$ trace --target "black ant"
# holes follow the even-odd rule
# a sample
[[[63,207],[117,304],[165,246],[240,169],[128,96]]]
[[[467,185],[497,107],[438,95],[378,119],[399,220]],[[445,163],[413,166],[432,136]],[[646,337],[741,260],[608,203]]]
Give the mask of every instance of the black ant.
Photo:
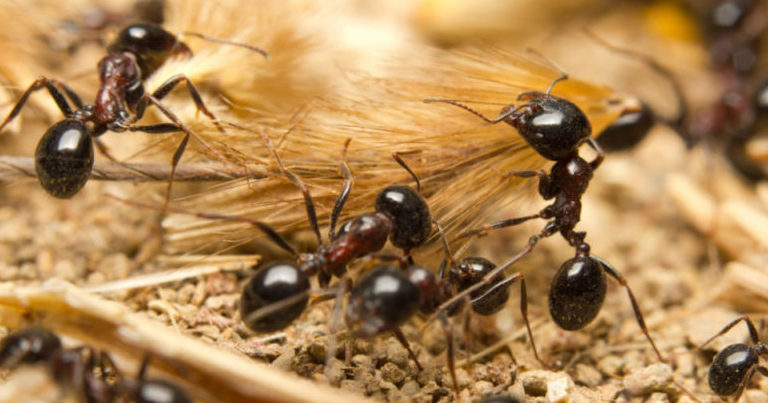
[[[329,243],[324,243],[319,227],[313,200],[304,183],[295,175],[286,169],[269,139],[260,132],[268,148],[272,151],[281,172],[300,189],[303,195],[309,222],[319,244],[314,253],[299,253],[275,230],[266,223],[245,217],[206,213],[198,213],[166,207],[165,211],[187,214],[207,219],[241,221],[255,226],[278,246],[290,254],[296,261],[276,261],[262,266],[244,287],[241,300],[241,317],[246,327],[257,332],[271,332],[279,330],[293,322],[305,309],[309,301],[310,277],[317,274],[320,287],[326,288],[333,277],[343,277],[348,264],[358,258],[381,250],[389,237],[393,245],[404,250],[407,259],[410,250],[426,242],[431,230],[431,219],[426,201],[418,192],[406,186],[392,185],[385,188],[377,196],[374,213],[365,213],[345,223],[339,232],[335,232],[336,223],[351,190],[353,179],[346,161],[346,152],[349,140],[345,145],[340,169],[345,179],[344,186],[337,199],[330,216]],[[392,157],[410,173],[414,174],[397,153]],[[139,203],[124,201],[139,206],[152,208],[156,207]],[[415,176],[418,189],[420,184]]]
[[[768,171],[764,166],[747,155],[746,146],[757,131],[758,122],[765,111],[766,99],[766,83],[755,86],[750,77],[755,75],[759,59],[760,42],[768,25],[768,19],[765,14],[768,9],[768,2],[757,0],[720,0],[700,4],[696,2],[690,4],[692,12],[699,15],[701,30],[708,43],[711,65],[723,88],[720,98],[712,105],[698,112],[688,126],[688,145],[692,146],[700,141],[711,141],[721,139],[727,159],[736,170],[745,178],[754,181],[768,177]]]
[[[434,314],[441,304],[450,299],[452,295],[463,290],[482,280],[495,266],[492,262],[480,257],[468,257],[461,260],[458,264],[454,263],[446,279],[446,264],[451,260],[447,244],[443,235],[443,245],[447,255],[436,277],[430,269],[401,261],[401,269],[389,266],[378,266],[364,275],[350,291],[345,316],[346,323],[357,337],[371,337],[390,331],[394,332],[399,341],[404,345],[419,368],[421,367],[414,354],[410,349],[399,327],[419,311],[423,314]],[[472,292],[469,297],[472,310],[478,314],[486,316],[494,314],[503,308],[509,297],[509,288],[514,282],[521,281],[521,297],[520,308],[536,359],[546,366],[539,357],[533,337],[527,314],[527,295],[524,276],[519,272],[507,278],[502,274],[497,275],[487,284]],[[447,357],[449,372],[453,381],[454,389],[457,389],[452,329],[445,316],[458,314],[464,303],[463,299],[453,304],[448,311],[440,316],[447,339]],[[435,222],[442,237],[443,233],[439,225]]]
[[[714,358],[708,374],[708,382],[712,391],[721,396],[729,396],[734,395],[734,402],[738,401],[755,371],[759,372],[768,377],[768,369],[758,364],[759,356],[768,356],[768,348],[763,342],[759,341],[757,330],[751,320],[746,316],[742,316],[730,323],[700,346],[700,350],[716,338],[726,333],[743,320],[749,331],[752,345],[737,343],[728,346],[721,350]]]
[[[490,119],[468,106],[457,101],[438,98],[428,99],[424,102],[441,102],[457,106],[470,112],[491,124],[504,122],[515,128],[529,145],[545,158],[556,161],[548,173],[542,170],[534,171],[515,171],[507,175],[525,178],[539,177],[539,194],[546,200],[554,199],[553,203],[536,214],[504,220],[460,233],[459,239],[514,225],[536,218],[551,219],[539,233],[530,237],[526,248],[503,264],[488,272],[483,278],[441,305],[440,310],[448,309],[455,302],[489,283],[506,269],[532,251],[539,240],[559,232],[576,251],[576,256],[563,264],[553,278],[549,293],[550,314],[557,325],[566,330],[575,330],[583,328],[595,318],[604,301],[606,285],[605,273],[617,280],[627,291],[637,321],[660,361],[664,361],[649,333],[632,291],[624,278],[606,261],[590,253],[590,246],[585,241],[586,232],[573,231],[580,220],[581,199],[596,169],[604,159],[604,154],[595,140],[590,137],[591,125],[585,114],[572,102],[549,94],[555,84],[569,77],[564,73],[551,83],[545,92],[527,92],[520,95],[517,101],[526,101],[520,106],[505,106],[498,117]],[[598,154],[590,163],[578,156],[579,146],[586,141]]]
[[[65,388],[78,395],[80,401],[91,403],[107,403],[115,401],[121,396],[133,401],[147,403],[184,403],[192,401],[184,390],[172,383],[164,380],[145,380],[148,359],[143,360],[137,379],[133,380],[122,378],[112,360],[107,353],[86,346],[69,349],[63,349],[60,338],[48,329],[32,327],[9,333],[0,344],[0,368],[12,370],[24,365],[44,364],[57,382]],[[112,381],[108,379],[112,373],[117,378]]]
[[[213,121],[219,129],[223,130],[212,113],[205,106],[197,89],[185,75],[178,74],[168,79],[152,93],[145,92],[142,81],[151,75],[160,65],[173,56],[191,54],[190,49],[175,36],[158,26],[150,24],[133,24],[121,31],[114,43],[108,47],[108,54],[97,63],[101,83],[94,104],[85,105],[72,88],[58,80],[40,77],[29,86],[0,126],[0,131],[18,115],[32,93],[46,88],[65,118],[51,126],[41,138],[35,152],[35,167],[41,184],[48,193],[57,198],[71,198],[84,186],[90,175],[94,162],[94,141],[106,153],[97,138],[108,131],[120,132],[135,131],[156,134],[182,132],[186,134],[173,155],[169,193],[175,169],[185,149],[191,135],[221,161],[225,159],[195,133],[180,121],[177,116],[159,102],[179,84],[185,82],[197,109]],[[136,125],[149,105],[155,105],[172,123],[162,123],[150,125]],[[268,56],[263,50],[251,46],[189,33],[207,40],[244,47]]]

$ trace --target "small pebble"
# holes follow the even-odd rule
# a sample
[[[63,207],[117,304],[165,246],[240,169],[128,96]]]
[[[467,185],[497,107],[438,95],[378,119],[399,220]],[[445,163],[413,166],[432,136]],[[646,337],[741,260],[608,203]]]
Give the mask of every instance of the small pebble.
[[[400,383],[404,380],[406,375],[405,372],[392,362],[388,362],[382,366],[381,371],[382,380],[396,384]]]
[[[417,394],[420,390],[420,386],[417,381],[411,380],[404,383],[400,390],[402,393],[409,397],[411,397]]]
[[[633,372],[624,377],[623,381],[626,392],[633,396],[645,395],[652,392],[665,390],[670,384],[672,380],[672,369],[667,364],[657,363]]]
[[[583,364],[576,364],[572,372],[572,375],[575,383],[589,387],[593,388],[600,384],[602,380],[602,374],[596,369],[592,366],[587,365]]]

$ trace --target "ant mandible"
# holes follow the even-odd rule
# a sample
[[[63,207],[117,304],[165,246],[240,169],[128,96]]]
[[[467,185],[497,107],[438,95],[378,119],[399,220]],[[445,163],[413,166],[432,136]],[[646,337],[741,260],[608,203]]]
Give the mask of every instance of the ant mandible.
[[[186,403],[192,401],[184,390],[175,384],[164,380],[146,380],[145,376],[148,363],[147,357],[143,361],[136,381],[123,378],[107,353],[85,346],[64,350],[60,339],[55,333],[43,328],[31,327],[10,333],[0,343],[0,368],[12,370],[24,365],[45,364],[51,375],[61,386],[76,394],[80,401],[92,403],[105,403],[117,401],[121,396],[140,403]],[[111,373],[117,375],[116,380],[112,381],[107,380]]]
[[[458,237],[463,238],[514,225],[536,218],[551,219],[539,233],[530,237],[526,247],[519,253],[485,275],[482,280],[468,287],[440,306],[440,310],[448,309],[455,302],[491,282],[493,278],[532,251],[539,240],[559,232],[576,251],[576,256],[566,261],[555,274],[549,292],[549,308],[551,316],[558,326],[567,330],[578,330],[590,323],[596,316],[603,304],[606,287],[605,273],[617,280],[627,291],[637,322],[660,361],[664,361],[649,333],[632,291],[623,276],[603,259],[591,254],[589,244],[585,242],[586,232],[573,231],[580,220],[581,198],[587,187],[595,169],[603,162],[604,154],[597,142],[591,138],[591,125],[585,114],[572,102],[550,94],[555,84],[569,77],[564,73],[552,82],[544,93],[535,91],[522,93],[517,100],[526,102],[519,106],[509,105],[503,108],[499,116],[492,120],[468,106],[457,101],[440,98],[425,99],[427,103],[440,102],[457,106],[470,112],[491,124],[504,122],[515,128],[529,145],[545,158],[555,161],[549,173],[542,170],[534,171],[514,171],[507,175],[525,178],[539,177],[539,193],[544,200],[554,199],[553,203],[533,215],[508,219],[463,232]],[[590,163],[578,156],[579,146],[586,141],[598,154]]]
[[[208,110],[195,86],[183,73],[171,77],[152,93],[145,92],[142,82],[169,58],[178,55],[191,55],[190,49],[175,36],[158,26],[150,24],[135,24],[125,28],[108,48],[108,54],[98,62],[100,85],[94,104],[85,105],[73,89],[63,82],[41,76],[29,86],[0,126],[0,131],[19,114],[31,94],[45,88],[66,118],[50,126],[38,143],[35,153],[35,166],[41,186],[51,195],[58,198],[71,198],[84,186],[90,176],[94,161],[94,141],[107,154],[98,137],[109,131],[118,132],[131,131],[158,134],[184,132],[185,136],[174,153],[166,203],[169,196],[174,172],[190,138],[193,137],[218,159],[224,161],[222,156],[182,122],[176,115],[159,102],[179,84],[184,82],[197,109],[213,121],[219,130],[223,131],[212,112]],[[154,105],[172,122],[149,125],[136,125],[149,105]],[[269,57],[266,52],[253,46],[231,42],[194,33],[187,33],[207,40],[244,47]]]
[[[759,356],[768,356],[768,348],[763,342],[759,341],[757,330],[751,320],[745,316],[741,316],[726,326],[719,332],[699,346],[699,350],[717,338],[728,332],[740,322],[744,321],[749,331],[752,345],[741,343],[732,344],[721,350],[714,358],[708,374],[708,382],[711,390],[721,396],[728,396],[735,395],[733,402],[737,402],[748,384],[754,372],[757,371],[768,377],[768,368],[758,365]]]

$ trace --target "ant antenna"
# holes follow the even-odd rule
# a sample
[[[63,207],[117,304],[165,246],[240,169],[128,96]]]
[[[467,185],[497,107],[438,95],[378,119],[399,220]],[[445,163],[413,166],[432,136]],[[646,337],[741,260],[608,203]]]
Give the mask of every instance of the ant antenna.
[[[334,206],[330,217],[329,228],[329,240],[333,241],[335,233],[335,229],[337,221],[342,209],[348,198],[354,181],[352,174],[347,162],[347,151],[352,139],[348,138],[345,142],[342,153],[342,162],[340,166],[340,170],[345,180],[345,184]]]
[[[557,78],[552,81],[545,92],[546,95],[550,95],[552,90],[557,83],[569,79],[569,74],[550,58],[539,51],[533,48],[526,48],[527,52],[535,55],[545,60],[549,64],[557,70],[561,75]]]
[[[299,188],[303,195],[306,209],[313,232],[314,232],[319,245],[323,244],[322,236],[321,236],[316,212],[312,198],[305,184],[300,179],[300,178],[290,171],[287,170],[268,136],[267,136],[262,127],[257,131],[232,123],[226,123],[230,126],[239,129],[259,134],[274,157],[282,174],[286,177]]]
[[[420,183],[419,179],[415,173],[414,173],[400,156],[398,152],[393,152],[392,155],[393,159],[402,167],[412,176],[416,183],[417,190],[420,194]]]
[[[260,230],[277,245],[297,259],[299,255],[296,251],[285,239],[266,223],[246,217],[212,213],[201,213],[168,206],[160,206],[124,199],[106,192],[105,196],[121,203],[137,207],[158,210],[164,212],[169,212],[193,216],[200,218],[214,220],[224,220],[244,222],[252,225],[256,227]]]
[[[437,229],[440,235],[443,248],[446,257],[444,259],[442,264],[441,264],[438,276],[439,276],[442,280],[445,276],[446,263],[450,262],[451,266],[456,266],[456,263],[452,254],[448,243],[447,238],[442,227],[437,220],[432,220],[433,224]]]
[[[687,101],[683,95],[683,91],[680,83],[670,70],[651,57],[626,48],[622,48],[609,42],[592,31],[584,27],[584,33],[598,44],[609,50],[616,52],[643,62],[654,71],[669,82],[677,99],[677,106],[678,110],[677,117],[665,122],[668,125],[679,132],[683,132],[682,125],[687,120],[688,108]]]
[[[217,38],[194,32],[182,32],[182,35],[196,37],[208,41],[216,43],[234,46],[244,48],[258,53],[264,56],[267,61],[271,59],[270,55],[264,50],[258,47],[251,45],[245,44],[223,39]]]

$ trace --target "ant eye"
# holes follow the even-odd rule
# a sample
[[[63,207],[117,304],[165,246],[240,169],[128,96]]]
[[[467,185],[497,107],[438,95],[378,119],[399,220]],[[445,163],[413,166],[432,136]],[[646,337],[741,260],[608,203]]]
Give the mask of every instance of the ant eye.
[[[35,154],[35,167],[41,184],[46,191],[55,197],[65,199],[73,197],[86,183],[90,176],[94,161],[93,140],[86,126],[81,120],[67,119],[55,124],[47,130],[39,142]]]

